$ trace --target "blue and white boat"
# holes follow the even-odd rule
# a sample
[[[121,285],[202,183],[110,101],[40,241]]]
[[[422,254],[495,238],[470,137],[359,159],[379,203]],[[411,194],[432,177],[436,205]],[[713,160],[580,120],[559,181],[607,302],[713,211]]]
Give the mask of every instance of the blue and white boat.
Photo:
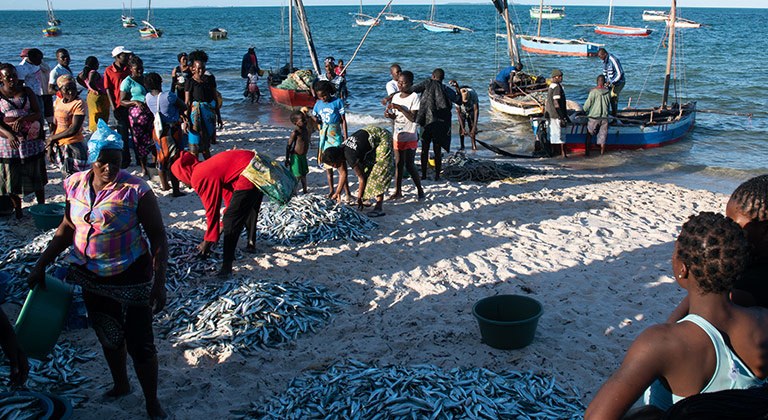
[[[605,44],[589,42],[582,39],[565,39],[527,35],[518,35],[521,47],[524,51],[532,53],[550,55],[577,56],[583,57],[596,56],[599,48]]]
[[[433,0],[431,7],[429,20],[417,20],[411,19],[412,23],[413,22],[421,23],[424,29],[430,32],[450,32],[450,33],[462,31],[466,31],[473,32],[471,29],[451,24],[434,21],[437,16],[435,4]]]

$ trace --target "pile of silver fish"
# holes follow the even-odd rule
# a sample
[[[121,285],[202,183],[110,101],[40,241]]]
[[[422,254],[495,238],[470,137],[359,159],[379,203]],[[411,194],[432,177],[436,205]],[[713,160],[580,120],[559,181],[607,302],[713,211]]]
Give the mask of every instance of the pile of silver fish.
[[[294,196],[286,206],[280,206],[271,202],[262,204],[257,225],[259,237],[281,245],[294,246],[312,243],[350,238],[359,242],[371,239],[365,232],[378,228],[377,224],[365,216],[351,208],[322,196],[313,194],[306,194],[299,196]]]
[[[92,360],[97,356],[95,352],[73,346],[69,343],[63,342],[55,346],[52,352],[45,361],[33,359],[28,359],[30,369],[29,378],[26,384],[28,388],[35,391],[52,393],[69,399],[74,406],[87,398],[80,393],[83,387],[91,379],[82,375],[80,369],[75,365]],[[10,366],[4,355],[0,367],[0,378],[8,378],[10,374]],[[5,384],[0,382],[0,393],[11,389]]]
[[[555,381],[529,372],[514,372],[498,373],[481,368],[443,370],[433,365],[414,365],[409,367],[392,365],[380,367],[351,360],[332,366],[324,371],[312,372],[292,380],[286,391],[257,403],[245,410],[233,410],[231,414],[241,419],[302,419],[313,418],[338,419],[473,419],[581,419],[584,409],[577,396],[566,393]]]
[[[40,399],[30,395],[13,395],[0,400],[0,419],[7,420],[27,420],[38,419],[47,413],[40,407]]]
[[[330,319],[333,313],[338,312],[342,301],[322,287],[316,287],[297,281],[281,284],[245,279],[229,280],[222,285],[209,285],[202,289],[190,289],[169,300],[165,314],[158,321],[157,329],[159,333],[177,343],[190,347],[203,347],[214,353],[241,351],[246,353],[294,339],[301,333],[312,331],[322,323]]]
[[[190,231],[176,228],[168,228],[166,232],[168,244],[168,253],[169,255],[166,276],[166,285],[169,293],[175,293],[179,287],[187,284],[189,280],[217,273],[219,260],[217,251],[213,250],[207,258],[203,259],[199,258],[196,247],[201,239]]]
[[[517,178],[529,175],[538,174],[542,172],[536,170],[522,167],[509,163],[503,163],[487,160],[480,160],[468,157],[463,151],[457,151],[443,163],[443,177],[451,181],[457,181],[461,182],[466,181],[488,182],[512,178]]]
[[[6,251],[0,258],[0,271],[3,271],[12,276],[12,280],[8,285],[6,291],[6,301],[18,303],[23,303],[29,290],[26,281],[29,274],[40,256],[54,236],[56,229],[52,229],[35,237],[29,242],[25,244],[17,242]],[[47,272],[51,274],[59,267],[64,265],[63,260],[68,256],[69,252],[65,251],[51,264],[47,268]]]

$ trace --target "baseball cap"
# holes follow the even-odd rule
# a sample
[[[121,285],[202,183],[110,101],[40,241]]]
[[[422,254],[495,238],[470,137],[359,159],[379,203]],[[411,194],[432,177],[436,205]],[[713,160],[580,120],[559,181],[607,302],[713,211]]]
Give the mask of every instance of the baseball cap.
[[[21,51],[20,56],[21,57],[27,57],[30,50],[29,48],[25,48]]]
[[[563,74],[561,70],[557,69],[556,69],[552,71],[551,76],[552,77],[562,76]]]
[[[132,54],[131,53],[133,52],[123,47],[125,46],[116,46],[112,51],[112,57],[116,57],[121,54],[124,53]]]

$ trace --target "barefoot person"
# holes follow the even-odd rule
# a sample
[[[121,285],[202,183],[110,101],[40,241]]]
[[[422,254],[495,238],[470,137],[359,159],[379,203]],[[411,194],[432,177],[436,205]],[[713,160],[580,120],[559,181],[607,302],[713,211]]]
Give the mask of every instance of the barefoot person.
[[[768,310],[739,307],[730,301],[729,295],[735,280],[740,278],[748,261],[748,243],[743,231],[739,225],[722,215],[705,212],[692,217],[684,224],[676,242],[672,260],[673,274],[679,285],[689,292],[690,314],[676,323],[659,324],[646,329],[630,347],[621,366],[606,382],[591,402],[585,413],[584,420],[639,419],[658,418],[677,401],[689,396],[729,389],[746,389],[763,385],[768,374],[768,331],[764,328],[768,320]],[[644,406],[628,411],[645,390]]]
[[[5,313],[0,308],[0,347],[8,362],[10,370],[9,381],[9,385],[14,389],[24,387],[29,373],[29,364],[27,358],[19,344],[14,328],[8,319]]]
[[[144,176],[149,180],[150,176],[148,170],[147,157],[154,152],[154,143],[152,139],[152,133],[154,118],[146,104],[145,99],[147,91],[145,87],[143,60],[134,54],[130,59],[128,65],[131,74],[123,80],[120,87],[120,103],[122,108],[127,106],[135,154]]]
[[[202,201],[206,213],[207,227],[204,239],[197,247],[200,257],[206,257],[221,235],[223,237],[223,262],[219,275],[225,277],[231,274],[238,239],[245,227],[248,240],[246,252],[255,252],[256,225],[259,211],[264,193],[242,174],[253,158],[255,152],[244,150],[231,150],[218,153],[201,163],[192,153],[183,152],[178,160],[171,167],[173,173],[180,181],[194,189]],[[226,208],[223,217],[219,216],[222,202]],[[219,219],[222,219],[222,233],[219,232]]]
[[[562,86],[563,72],[558,69],[552,71],[552,80],[549,86],[545,106],[544,115],[547,121],[547,131],[549,135],[549,140],[552,145],[559,145],[561,150],[561,157],[567,158],[565,140],[562,130],[570,120],[567,114],[566,99]]]
[[[91,132],[95,132],[97,129],[98,120],[101,119],[108,123],[109,119],[110,102],[101,76],[98,71],[99,67],[99,62],[97,58],[89,55],[86,59],[83,71],[77,77],[77,82],[88,89],[87,97],[88,127]]]
[[[375,199],[376,203],[373,210],[366,214],[370,217],[378,217],[384,215],[382,208],[384,194],[388,189],[394,173],[394,157],[392,151],[392,137],[390,131],[376,127],[370,126],[356,132],[345,140],[342,147],[334,147],[326,149],[321,156],[322,162],[338,169],[340,173],[339,187],[331,198],[338,199],[341,193],[342,186],[347,180],[348,173],[347,164],[351,167],[358,178],[358,184],[357,204],[360,211],[364,207],[363,200]]]
[[[307,126],[308,121],[306,115],[300,111],[294,111],[290,117],[291,122],[296,126],[291,135],[286,150],[286,166],[290,168],[294,176],[301,182],[303,189],[303,193],[307,194],[307,188],[306,175],[308,172],[308,164],[306,156],[309,148],[310,136]]]
[[[158,73],[152,72],[145,77],[145,84],[148,91],[145,97],[145,101],[151,113],[160,117],[162,129],[159,134],[157,128],[152,130],[152,136],[154,141],[156,153],[156,166],[161,183],[161,188],[165,191],[172,188],[172,196],[177,197],[185,195],[179,189],[179,183],[170,170],[171,165],[179,156],[186,146],[186,135],[181,125],[186,122],[186,104],[173,92],[162,92],[162,78]],[[155,120],[155,127],[159,126]]]
[[[147,412],[152,419],[162,419],[167,417],[157,398],[158,376],[158,362],[152,327],[152,315],[162,310],[166,301],[165,281],[168,251],[165,229],[156,198],[145,181],[120,169],[123,145],[121,140],[90,140],[88,146],[88,159],[91,164],[91,170],[79,172],[66,179],[63,184],[66,195],[65,216],[53,238],[28,276],[28,286],[44,285],[46,267],[61,253],[72,246],[68,260],[71,264],[66,277],[83,288],[83,297],[88,314],[104,352],[115,385],[106,395],[112,397],[125,395],[131,392],[126,365],[126,353],[130,355],[145,398]],[[142,233],[150,240],[148,245]]]
[[[600,151],[601,157],[604,153],[608,131],[608,119],[610,112],[610,93],[605,86],[605,75],[598,75],[596,83],[596,87],[591,89],[583,108],[588,117],[587,131],[585,143],[585,155],[589,156],[591,145],[591,138],[596,135],[598,145],[600,145]]]
[[[422,200],[424,196],[420,178],[414,164],[415,156],[418,145],[418,126],[415,122],[420,103],[418,94],[411,91],[413,82],[413,73],[409,71],[398,72],[398,92],[391,98],[391,102],[386,109],[385,116],[393,120],[394,124],[394,152],[396,165],[395,172],[395,193],[388,199],[397,199],[402,198],[402,183],[404,170],[408,171],[417,188],[418,199]]]
[[[315,88],[319,100],[315,104],[312,112],[317,124],[320,126],[318,153],[321,154],[328,148],[333,147],[340,147],[343,140],[347,138],[347,124],[345,114],[345,107],[342,100],[333,96],[335,90],[332,84],[328,81],[319,81]],[[333,167],[326,167],[326,173],[329,189],[329,197],[334,196],[335,191],[334,187],[333,172]],[[351,200],[348,184],[345,182],[339,185],[344,188],[347,201]]]
[[[476,152],[476,138],[479,113],[479,99],[476,91],[468,86],[464,86],[460,88],[461,100],[461,104],[456,106],[456,110],[459,123],[460,147],[462,151],[465,147],[464,138],[466,136],[470,137],[472,150]]]
[[[85,119],[85,105],[83,100],[78,97],[76,82],[72,75],[61,75],[57,81],[57,90],[59,94],[54,103],[54,134],[47,139],[47,146],[52,152],[60,166],[60,171],[65,178],[77,172],[89,169],[87,148],[84,143],[84,137],[82,131],[82,126]]]

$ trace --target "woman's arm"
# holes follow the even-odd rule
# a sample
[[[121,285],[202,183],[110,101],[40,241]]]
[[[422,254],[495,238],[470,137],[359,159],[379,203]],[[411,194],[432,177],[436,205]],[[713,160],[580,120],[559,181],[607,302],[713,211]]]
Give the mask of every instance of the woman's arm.
[[[84,121],[84,115],[74,115],[72,120],[72,124],[65,130],[59,133],[50,136],[48,140],[48,144],[56,143],[59,139],[72,136],[76,134],[81,128]]]
[[[160,312],[166,304],[166,291],[165,287],[168,252],[167,238],[165,228],[159,208],[157,200],[153,192],[149,191],[140,199],[136,210],[139,221],[149,240],[153,259],[154,273],[154,281],[150,296],[150,303],[153,308],[154,313]]]
[[[348,130],[346,118],[344,114],[341,115],[341,120],[343,131],[344,138],[345,140],[348,136]]]
[[[65,215],[54,236],[43,253],[39,258],[29,275],[27,281],[30,289],[39,284],[42,289],[45,290],[45,273],[46,267],[56,259],[56,257],[73,244],[75,230],[75,226],[71,220],[70,215],[70,205],[68,200],[65,205]]]
[[[358,178],[358,192],[357,199],[358,209],[362,210],[363,206],[362,201],[362,197],[364,193],[367,182],[367,177],[362,169],[359,164],[355,166],[354,165],[353,169]]]
[[[127,91],[122,91],[121,89],[120,94],[120,102],[121,106],[128,108],[135,106],[140,106],[138,107],[146,106],[143,102],[136,100],[131,100],[131,93]]]
[[[336,191],[331,198],[338,201],[340,199],[343,188],[343,186],[347,184],[348,172],[347,165],[345,161],[341,166],[338,167],[339,173],[339,180]]]
[[[10,147],[15,149],[19,147],[20,143],[19,139],[16,135],[13,129],[0,119],[0,137],[6,138],[8,140]]]
[[[37,98],[37,94],[36,96],[29,87],[25,87],[24,90],[27,97],[27,101],[30,105],[30,113],[25,116],[18,118],[14,123],[19,125],[19,128],[13,127],[17,132],[20,127],[20,123],[23,121],[39,121],[41,117],[41,112]]]

